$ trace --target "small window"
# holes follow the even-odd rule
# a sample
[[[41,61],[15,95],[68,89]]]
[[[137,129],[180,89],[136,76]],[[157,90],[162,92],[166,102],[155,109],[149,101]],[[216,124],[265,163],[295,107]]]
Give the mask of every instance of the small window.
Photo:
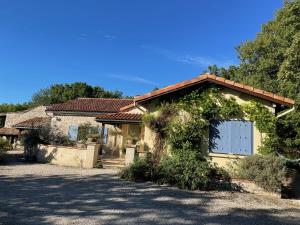
[[[71,141],[76,141],[77,139],[78,134],[78,130],[79,126],[77,125],[70,125],[69,127],[68,136]]]
[[[232,120],[228,121],[222,120],[213,120],[210,125],[210,131],[209,146],[210,152],[217,153],[233,154],[244,155],[251,155],[253,152],[253,123],[250,121]]]

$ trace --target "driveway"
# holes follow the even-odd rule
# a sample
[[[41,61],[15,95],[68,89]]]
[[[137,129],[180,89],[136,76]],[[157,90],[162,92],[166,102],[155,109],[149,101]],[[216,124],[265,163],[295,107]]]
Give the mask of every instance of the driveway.
[[[300,207],[286,200],[282,200],[271,197],[237,193],[223,192],[196,192],[184,191],[151,183],[141,183],[125,182],[119,179],[115,170],[94,169],[88,170],[56,166],[45,164],[26,164],[18,162],[10,162],[10,164],[0,166],[0,224],[23,225],[29,224],[31,225],[70,224],[78,225],[111,224],[219,224],[242,225],[240,224],[255,225],[300,224]]]

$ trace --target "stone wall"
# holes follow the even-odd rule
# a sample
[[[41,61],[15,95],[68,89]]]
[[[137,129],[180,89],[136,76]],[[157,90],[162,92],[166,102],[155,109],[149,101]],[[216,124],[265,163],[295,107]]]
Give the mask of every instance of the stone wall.
[[[90,123],[92,127],[93,126],[97,126],[101,127],[103,125],[102,124],[96,121],[95,117],[87,116],[83,116],[63,115],[54,115],[51,121],[51,127],[58,131],[59,131],[64,135],[68,136],[69,129],[70,125],[78,125],[78,126],[83,124]],[[108,128],[108,135],[107,142],[104,147],[107,151],[114,151],[118,154],[119,150],[121,150],[123,141],[123,135],[119,132],[123,131],[121,129],[115,126],[107,124],[105,124],[105,127]]]
[[[98,146],[95,144],[88,144],[87,148],[65,147],[67,146],[40,145],[36,157],[38,162],[45,162],[57,165],[65,166],[69,166],[83,168],[87,168],[87,169],[95,167],[97,163],[98,153]]]
[[[55,115],[52,119],[51,123],[51,127],[59,129],[64,135],[68,135],[69,127],[71,125],[79,125],[87,123],[89,123],[93,126],[101,126],[101,123],[96,122],[95,117],[83,116],[79,116],[59,115]],[[107,127],[108,129],[110,125],[106,125]]]
[[[7,113],[6,116],[5,127],[10,128],[14,125],[23,121],[37,117],[45,117],[49,116],[45,113],[46,107],[44,106],[40,106],[29,110],[17,112]],[[51,116],[51,114],[48,115]]]

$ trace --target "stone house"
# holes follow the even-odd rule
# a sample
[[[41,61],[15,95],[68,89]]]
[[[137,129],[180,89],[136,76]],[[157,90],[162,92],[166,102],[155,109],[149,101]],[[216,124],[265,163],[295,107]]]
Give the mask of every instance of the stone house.
[[[23,130],[32,129],[50,121],[51,117],[50,115],[46,114],[46,106],[39,106],[34,108],[22,111],[16,112],[12,112],[4,113],[0,115],[5,122],[4,123],[4,127],[0,128],[0,137],[4,137],[5,138],[10,139],[11,143],[13,144],[17,144],[17,141],[20,135]]]
[[[124,99],[102,98],[80,98],[68,101],[64,103],[52,105],[46,108],[46,113],[52,116],[51,123],[51,127],[58,130],[64,134],[64,135],[68,135],[71,140],[77,140],[80,125],[87,124],[87,123],[94,127],[98,127],[100,134],[103,130],[105,149],[108,150],[112,150],[112,151],[121,149],[121,145],[123,137],[124,136],[118,135],[118,126],[114,126],[109,124],[103,126],[95,120],[95,117],[108,114],[115,113],[119,112],[121,108],[133,104],[133,99]]]
[[[123,148],[129,140],[133,139],[138,147],[138,151],[142,154],[153,149],[155,137],[155,133],[147,126],[142,123],[142,115],[146,112],[156,114],[162,102],[170,101],[205,86],[206,88],[217,87],[226,98],[233,97],[238,104],[242,104],[254,101],[260,103],[276,116],[293,110],[294,100],[239,83],[209,74],[205,74],[198,77],[172,85],[160,89],[140,96],[136,96],[133,103],[120,109],[120,112],[96,116],[97,121],[103,124],[108,124],[115,127],[118,131],[123,140],[119,147]],[[258,149],[262,144],[264,134],[260,133],[254,122],[244,117],[243,120],[231,120],[223,121],[215,128],[220,135],[215,141],[214,147],[207,143],[205,147],[213,161],[221,166],[225,166],[229,162],[245,156],[258,153]]]

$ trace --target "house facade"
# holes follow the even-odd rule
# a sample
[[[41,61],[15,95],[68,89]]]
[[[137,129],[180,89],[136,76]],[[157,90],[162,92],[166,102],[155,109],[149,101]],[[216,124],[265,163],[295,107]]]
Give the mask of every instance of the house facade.
[[[77,99],[68,101],[64,103],[52,105],[46,108],[46,113],[52,115],[51,123],[51,127],[56,130],[58,130],[63,134],[69,136],[70,140],[77,141],[78,137],[79,130],[81,125],[88,124],[95,128],[99,130],[99,135],[103,130],[104,140],[104,150],[109,151],[114,154],[115,149],[118,153],[122,147],[123,137],[120,133],[120,127],[109,124],[102,125],[95,120],[95,117],[108,114],[115,113],[119,112],[121,108],[130,105],[134,103],[133,99],[123,99],[101,98],[79,98]]]
[[[118,113],[100,115],[95,119],[101,123],[116,126],[120,129],[118,133],[123,134],[123,146],[128,144],[128,140],[133,139],[135,143],[138,143],[138,151],[143,154],[148,151],[152,151],[155,143],[155,133],[146,125],[142,124],[142,115],[147,112],[155,115],[157,114],[162,102],[170,102],[183,96],[186,94],[203,87],[208,88],[217,87],[223,95],[227,98],[233,97],[239,105],[252,102],[259,102],[275,115],[277,115],[293,107],[294,101],[290,99],[246,85],[209,74],[204,74],[196,78],[178,83],[134,98],[134,104],[123,107]],[[235,120],[219,121],[214,125],[214,129],[210,128],[208,135],[210,140],[202,147],[206,149],[214,162],[221,166],[226,166],[229,162],[245,156],[258,153],[258,149],[262,144],[263,139],[265,135],[258,130],[254,121],[250,121],[247,117],[240,120]],[[218,132],[218,137],[214,139],[214,145],[210,144],[213,134],[212,132]]]
[[[4,113],[0,115],[3,119],[4,123],[2,128],[0,128],[0,137],[3,137],[10,140],[11,144],[12,143],[16,148],[19,143],[18,144],[18,139],[21,134],[23,130],[32,129],[33,129],[41,125],[46,123],[50,124],[51,116],[46,113],[46,106],[39,106],[34,108],[22,111],[16,112],[12,112]]]

